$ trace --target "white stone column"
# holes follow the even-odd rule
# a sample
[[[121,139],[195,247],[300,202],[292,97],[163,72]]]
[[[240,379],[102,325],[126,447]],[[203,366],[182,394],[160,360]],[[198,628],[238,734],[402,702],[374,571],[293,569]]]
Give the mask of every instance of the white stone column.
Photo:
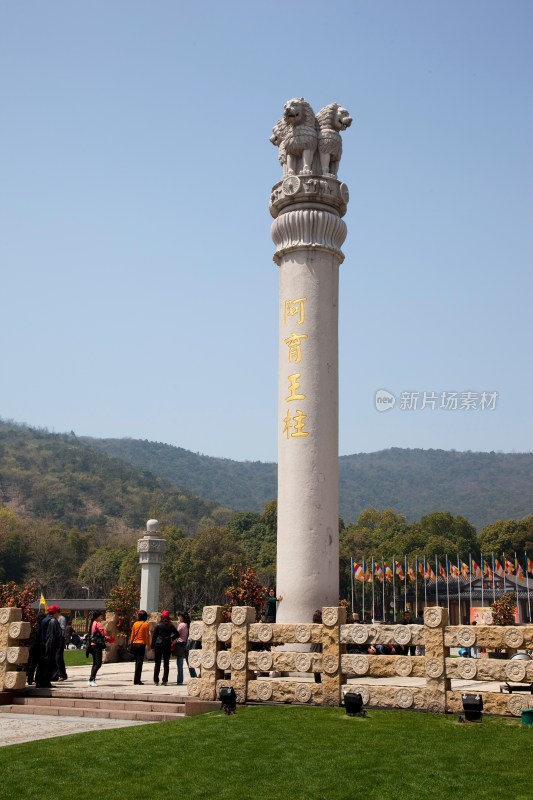
[[[308,174],[302,159],[291,162],[296,174],[289,174],[272,189],[270,209],[273,218],[272,237],[277,249],[274,258],[279,267],[278,511],[276,595],[284,597],[278,605],[277,622],[311,622],[314,610],[339,604],[338,471],[338,304],[339,266],[344,258],[340,248],[346,236],[346,226],[341,218],[346,212],[348,189],[329,172],[322,174],[317,152],[314,157],[312,174]],[[280,161],[284,154],[283,144],[280,148]]]
[[[159,536],[157,520],[152,519],[147,521],[146,527],[147,531],[143,538],[138,540],[137,549],[141,566],[141,589],[140,608],[144,610],[149,614],[157,612],[159,608],[159,593],[161,564],[166,547],[166,541]]]

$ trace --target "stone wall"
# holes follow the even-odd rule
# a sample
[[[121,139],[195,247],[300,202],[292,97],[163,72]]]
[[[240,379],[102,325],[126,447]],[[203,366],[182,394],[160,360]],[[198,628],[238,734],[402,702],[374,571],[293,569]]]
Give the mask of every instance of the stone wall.
[[[17,671],[17,665],[26,664],[28,659],[28,648],[20,645],[20,641],[28,639],[30,634],[31,626],[29,622],[22,622],[22,609],[14,608],[0,608],[0,691],[25,688],[26,682],[26,673],[22,671]]]
[[[434,607],[424,610],[424,625],[347,625],[345,609],[334,607],[323,608],[323,624],[254,623],[255,610],[247,607],[234,607],[230,622],[222,622],[222,606],[204,607],[202,621],[191,624],[190,637],[202,644],[200,649],[190,651],[189,665],[201,670],[201,677],[189,680],[188,695],[205,700],[216,700],[221,686],[234,686],[239,704],[248,701],[305,703],[330,706],[341,706],[343,693],[348,690],[361,693],[365,706],[424,710],[436,713],[462,711],[461,693],[451,691],[451,679],[487,681],[533,682],[533,662],[477,658],[450,658],[450,647],[475,646],[506,650],[509,657],[519,648],[533,648],[533,626],[448,626],[448,614],[445,608]],[[529,696],[483,692],[485,713],[519,715]],[[421,656],[350,654],[345,649],[352,644],[398,644],[425,648],[425,654]],[[383,685],[363,683],[347,684],[347,676],[358,678],[423,678],[423,686]],[[309,673],[321,673],[321,683],[309,682]],[[301,652],[312,645],[322,644],[322,652]],[[285,679],[279,680],[268,673],[283,674]]]

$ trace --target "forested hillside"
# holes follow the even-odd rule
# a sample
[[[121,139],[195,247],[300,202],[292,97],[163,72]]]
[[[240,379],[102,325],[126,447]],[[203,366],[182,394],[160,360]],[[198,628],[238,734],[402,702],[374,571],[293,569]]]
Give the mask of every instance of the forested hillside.
[[[478,529],[500,519],[519,519],[533,512],[533,454],[501,454],[394,448],[374,453],[340,457],[340,514],[346,523],[355,521],[366,507],[391,508],[411,521],[439,510],[464,516]],[[239,462],[205,456],[166,444],[130,439],[84,439],[88,444],[138,467],[147,469],[192,492],[211,499],[229,507],[259,512],[269,500],[277,496],[277,465],[272,463]]]

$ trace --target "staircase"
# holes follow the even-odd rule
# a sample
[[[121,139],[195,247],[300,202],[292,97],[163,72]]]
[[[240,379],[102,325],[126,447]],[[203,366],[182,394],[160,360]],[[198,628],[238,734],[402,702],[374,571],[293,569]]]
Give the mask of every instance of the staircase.
[[[37,689],[15,692],[11,695],[9,704],[0,705],[0,713],[21,714],[30,714],[127,720],[142,722],[160,722],[181,719],[185,717],[185,702],[179,702],[175,695],[158,693],[143,694],[94,689],[90,690],[53,688],[55,689]]]

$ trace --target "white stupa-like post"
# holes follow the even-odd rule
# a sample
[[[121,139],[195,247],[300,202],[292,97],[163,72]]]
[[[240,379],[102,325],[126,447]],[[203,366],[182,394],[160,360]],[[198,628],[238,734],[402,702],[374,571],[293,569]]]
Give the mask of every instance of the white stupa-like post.
[[[149,519],[146,525],[146,534],[137,542],[137,550],[141,567],[141,589],[140,608],[150,614],[159,611],[159,594],[161,565],[166,547],[166,540],[159,536],[158,521],[154,519]]]
[[[284,178],[271,189],[270,212],[275,219],[271,230],[276,249],[274,259],[279,267],[279,335],[277,593],[283,598],[278,605],[277,622],[311,622],[314,610],[339,603],[338,396],[338,291],[339,267],[344,258],[341,248],[348,231],[343,220],[349,196],[347,186],[336,178],[342,147],[340,133],[353,122],[347,111],[334,102],[316,115],[303,97],[285,103],[284,114],[274,128],[271,140],[278,148]]]

